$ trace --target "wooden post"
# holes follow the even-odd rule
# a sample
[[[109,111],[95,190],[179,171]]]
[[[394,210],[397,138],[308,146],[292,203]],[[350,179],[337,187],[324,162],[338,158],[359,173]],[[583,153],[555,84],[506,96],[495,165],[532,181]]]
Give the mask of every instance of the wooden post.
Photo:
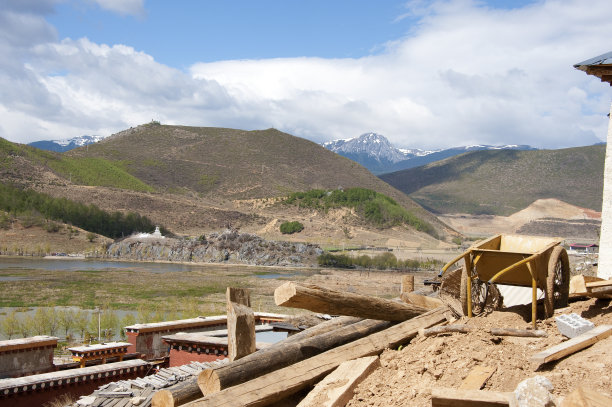
[[[268,405],[291,395],[313,384],[319,379],[338,367],[342,362],[361,357],[380,354],[384,349],[393,348],[414,338],[420,328],[426,328],[440,323],[446,320],[444,315],[448,309],[444,307],[432,311],[379,332],[328,351],[279,370],[277,370],[237,386],[230,387],[217,393],[211,394],[186,405],[192,407],[198,407],[213,406],[217,407],[240,406],[251,407]]]
[[[227,319],[228,341],[228,357],[230,361],[236,360],[248,355],[256,351],[255,326],[255,320],[254,313],[248,305],[250,302],[250,294],[248,290],[228,287],[226,292],[227,304]]]
[[[276,305],[290,307],[306,309],[316,312],[339,315],[346,315],[372,319],[394,321],[404,321],[426,312],[427,308],[375,297],[326,289],[313,285],[301,285],[291,282],[287,282],[276,289],[274,295]]]
[[[405,293],[410,293],[415,290],[414,289],[414,275],[405,275],[402,277],[401,290],[400,294]]]

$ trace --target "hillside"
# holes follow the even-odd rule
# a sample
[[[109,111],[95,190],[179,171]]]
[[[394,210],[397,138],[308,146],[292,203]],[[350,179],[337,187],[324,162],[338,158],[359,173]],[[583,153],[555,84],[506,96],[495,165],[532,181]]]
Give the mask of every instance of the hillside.
[[[308,225],[305,232],[291,237],[296,240],[305,239],[314,242],[325,240],[332,244],[340,244],[346,234],[343,229],[354,223],[363,234],[357,230],[351,235],[355,244],[370,244],[370,237],[360,240],[360,236],[372,236],[362,222],[354,217],[330,222],[329,214],[265,204],[270,198],[286,196],[291,192],[309,190],[314,188],[329,189],[356,187],[367,188],[389,196],[416,216],[433,225],[439,235],[445,237],[448,231],[444,225],[405,195],[383,182],[359,165],[316,144],[273,129],[256,131],[162,125],[152,123],[126,130],[95,144],[58,154],[0,140],[0,174],[3,180],[33,188],[57,197],[68,196],[76,201],[95,204],[107,211],[136,211],[176,233],[197,235],[221,229],[230,224],[245,231],[262,232],[266,238],[283,238],[271,225],[283,220],[304,219],[316,227]],[[395,234],[401,241],[403,235],[422,235],[414,230],[406,229]],[[384,240],[380,232],[374,231],[376,244]]]
[[[601,210],[605,145],[590,146],[556,150],[519,151],[515,150],[479,151],[464,154],[420,167],[382,175],[379,177],[396,188],[404,192],[424,207],[436,213],[446,214],[455,213],[503,215],[509,215],[525,208],[538,199],[554,198],[573,205],[597,211]]]

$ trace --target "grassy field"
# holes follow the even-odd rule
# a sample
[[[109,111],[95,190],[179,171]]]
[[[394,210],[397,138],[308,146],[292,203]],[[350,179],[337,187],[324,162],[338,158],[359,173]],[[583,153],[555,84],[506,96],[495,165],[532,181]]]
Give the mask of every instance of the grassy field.
[[[105,303],[113,309],[136,310],[143,307],[156,310],[160,308],[181,312],[194,307],[194,301],[203,316],[224,313],[225,291],[228,286],[252,288],[252,302],[255,310],[260,308],[270,312],[280,312],[274,304],[272,291],[280,284],[278,279],[268,279],[256,277],[270,272],[290,275],[296,272],[284,268],[281,270],[275,269],[239,266],[206,266],[189,271],[177,271],[158,273],[142,270],[141,266],[123,269],[94,270],[86,269],[73,271],[30,269],[3,269],[0,264],[0,289],[4,293],[0,298],[0,307],[25,307],[74,306],[90,309]],[[303,281],[308,276],[299,274],[290,278]],[[1,281],[8,276],[12,281]]]

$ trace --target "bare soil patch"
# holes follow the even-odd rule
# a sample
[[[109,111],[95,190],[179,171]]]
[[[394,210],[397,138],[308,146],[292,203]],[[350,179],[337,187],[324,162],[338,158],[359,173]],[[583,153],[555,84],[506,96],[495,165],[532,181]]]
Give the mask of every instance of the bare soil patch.
[[[554,386],[553,394],[560,400],[578,386],[583,385],[610,395],[612,360],[612,338],[601,341],[591,347],[560,360],[546,365],[536,372],[528,359],[534,354],[567,339],[558,333],[553,317],[538,322],[538,329],[546,330],[549,336],[545,338],[494,337],[487,332],[487,328],[497,327],[527,329],[530,325],[528,318],[530,305],[491,313],[485,316],[470,319],[464,318],[456,323],[465,323],[478,329],[467,334],[449,334],[426,338],[418,337],[400,350],[394,349],[386,350],[381,356],[382,365],[358,387],[348,406],[431,406],[431,389],[438,387],[457,388],[473,368],[478,365],[495,367],[495,372],[486,384],[485,390],[513,391],[520,381],[540,374],[548,378]],[[571,303],[569,312],[574,312],[591,321],[596,325],[612,323],[612,307],[609,301],[598,301],[590,299]]]

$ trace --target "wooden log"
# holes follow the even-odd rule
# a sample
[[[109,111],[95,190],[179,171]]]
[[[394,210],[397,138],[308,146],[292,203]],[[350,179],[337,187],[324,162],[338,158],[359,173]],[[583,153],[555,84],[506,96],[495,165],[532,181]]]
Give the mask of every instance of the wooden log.
[[[458,389],[473,390],[480,390],[486,383],[496,370],[496,367],[492,366],[485,366],[479,365],[474,367],[462,382]]]
[[[529,360],[534,363],[539,367],[542,364],[559,359],[583,349],[611,335],[612,335],[612,325],[600,325],[587,332],[533,355]]]
[[[236,360],[248,355],[256,351],[255,328],[255,319],[253,311],[249,307],[232,302],[228,302],[227,322],[228,336],[228,357],[230,361]]]
[[[287,282],[276,289],[274,295],[276,305],[310,310],[316,312],[331,314],[353,316],[381,320],[404,321],[426,312],[426,308],[375,297],[326,289],[313,285],[301,285],[291,282]]]
[[[542,330],[517,329],[510,328],[491,328],[490,331],[491,335],[502,336],[529,337],[547,337],[548,335],[546,331]]]
[[[238,365],[247,364],[253,359],[262,358],[261,354],[292,343],[297,343],[329,332],[338,331],[345,327],[363,320],[362,319],[353,317],[340,317],[321,323],[276,343],[273,349],[262,349],[253,354],[231,363],[232,366]],[[201,398],[203,394],[198,385],[197,376],[190,376],[179,385],[175,385],[170,388],[156,392],[151,402],[153,407],[174,407]],[[331,346],[343,344],[345,342],[341,342]],[[259,374],[267,373],[266,370]],[[245,380],[251,380],[254,376]],[[321,352],[327,350],[322,348]],[[271,371],[275,369],[272,365]],[[295,363],[290,361],[288,364]]]
[[[405,275],[402,277],[401,288],[400,293],[410,293],[414,291],[414,275]]]
[[[389,327],[391,323],[387,321],[365,320],[327,333],[299,341],[282,344],[278,343],[274,347],[261,351],[235,362],[213,369],[206,369],[199,375],[198,382],[202,394],[207,395],[250,380],[254,378],[301,361],[333,348],[367,336],[373,333]]]
[[[464,324],[455,324],[452,325],[437,326],[430,328],[422,330],[421,334],[426,337],[442,334],[451,333],[467,333],[473,330],[473,328],[468,326]]]
[[[345,361],[361,357],[379,354],[386,348],[392,348],[407,342],[415,336],[419,328],[428,327],[445,321],[445,308],[440,308],[396,325],[379,332],[330,350],[292,365],[272,372],[249,381],[238,386],[234,386],[208,396],[186,405],[192,407],[198,407],[213,406],[217,407],[236,406],[264,406],[280,400],[309,386],[333,370]]]
[[[490,407],[509,406],[514,397],[513,392],[501,392],[489,391],[443,388],[437,388],[435,386],[432,390],[432,407]]]
[[[443,301],[438,298],[425,296],[419,294],[413,293],[401,293],[400,298],[406,303],[422,307],[429,309],[433,309],[446,305]]]
[[[608,407],[612,406],[612,398],[609,397],[601,393],[585,387],[578,387],[567,396],[565,398],[561,404],[561,407]]]
[[[352,360],[341,363],[340,366],[318,383],[315,387],[296,407],[344,407],[353,396],[354,389],[372,372],[380,366],[380,361],[378,356],[372,356]]]

